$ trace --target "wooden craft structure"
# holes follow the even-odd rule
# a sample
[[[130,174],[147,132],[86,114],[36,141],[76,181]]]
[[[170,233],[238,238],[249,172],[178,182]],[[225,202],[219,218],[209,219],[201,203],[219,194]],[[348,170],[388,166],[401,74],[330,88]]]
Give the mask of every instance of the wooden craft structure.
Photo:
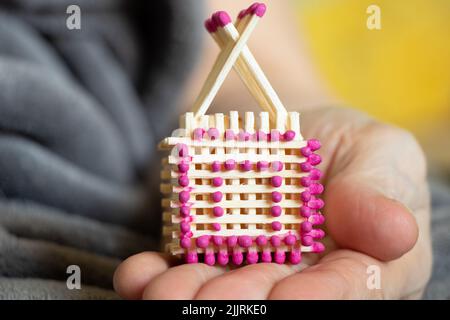
[[[246,42],[266,11],[265,5],[256,3],[240,13],[234,25],[226,12],[219,11],[206,21],[205,26],[221,49],[220,53],[191,111],[181,117],[180,128],[174,135],[163,140],[160,147],[171,152],[163,161],[161,192],[165,195],[162,201],[163,210],[163,231],[165,250],[175,255],[183,255],[188,263],[202,261],[210,265],[217,263],[221,265],[263,262],[289,263],[296,264],[300,262],[302,252],[322,252],[325,248],[318,240],[324,237],[324,232],[316,227],[325,221],[320,211],[325,203],[317,196],[323,192],[323,186],[318,182],[322,174],[315,166],[321,162],[321,157],[314,152],[320,148],[320,143],[315,139],[304,141],[300,131],[300,117],[298,112],[287,112],[247,46]],[[256,118],[253,112],[247,112],[239,117],[238,111],[231,111],[228,116],[223,114],[205,115],[207,110],[229,72],[234,67],[263,110]]]

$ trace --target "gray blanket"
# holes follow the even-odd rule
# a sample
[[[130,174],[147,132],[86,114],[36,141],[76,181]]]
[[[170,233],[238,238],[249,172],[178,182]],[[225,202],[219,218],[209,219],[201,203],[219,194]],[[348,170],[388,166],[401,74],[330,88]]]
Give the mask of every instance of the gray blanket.
[[[179,113],[175,107],[182,86],[197,57],[202,25],[197,16],[201,14],[201,2],[195,0],[135,1],[103,0],[10,0],[0,2],[0,298],[116,298],[112,290],[112,275],[120,260],[143,250],[158,249],[160,223],[158,182],[159,158],[155,150],[156,142],[173,128]],[[69,30],[66,26],[66,7],[76,3],[81,9],[81,30]],[[82,290],[69,290],[66,285],[68,265],[78,265],[81,271]]]
[[[201,0],[133,1],[113,0],[7,0],[0,2],[0,299],[60,299],[117,298],[112,289],[112,274],[121,259],[143,250],[158,249],[160,226],[158,180],[159,158],[155,150],[155,143],[173,128],[178,117],[175,107],[178,96],[197,55],[202,24]],[[448,234],[450,222],[449,191],[438,185],[434,190],[435,222],[434,226],[435,256],[435,272],[427,294],[428,298],[449,298],[450,281],[446,275],[450,269]],[[70,30],[66,28],[67,6],[75,3],[81,7],[81,30]],[[78,265],[81,271],[82,290],[69,290],[66,284],[69,265]]]

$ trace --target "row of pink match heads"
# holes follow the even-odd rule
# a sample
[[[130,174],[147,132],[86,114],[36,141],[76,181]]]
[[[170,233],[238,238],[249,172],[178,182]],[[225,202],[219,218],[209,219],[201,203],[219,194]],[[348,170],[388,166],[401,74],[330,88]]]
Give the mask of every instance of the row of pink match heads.
[[[240,141],[261,141],[276,142],[283,141],[287,142],[292,141],[296,137],[296,133],[292,130],[288,130],[282,133],[278,130],[274,129],[267,133],[261,130],[259,130],[254,133],[247,132],[241,129],[238,133],[231,129],[226,129],[224,133],[224,140],[229,141],[235,140]],[[221,134],[217,128],[210,128],[206,130],[202,128],[195,128],[192,134],[194,140],[199,141],[208,138],[211,140],[216,140],[221,138]],[[320,143],[317,139],[312,139],[308,141],[308,146],[314,151],[320,148]]]
[[[219,11],[214,13],[211,17],[205,21],[205,26],[208,32],[212,33],[216,32],[219,27],[224,27],[229,24],[232,20],[228,13],[224,11]],[[266,5],[262,3],[254,3],[247,8],[240,11],[238,15],[238,20],[242,19],[249,15],[254,15],[259,17],[263,17],[266,11]]]
[[[300,239],[296,235],[290,232],[284,236],[280,235],[274,235],[267,237],[264,235],[260,235],[254,238],[246,235],[238,236],[229,236],[227,237],[219,235],[204,235],[200,236],[195,239],[195,244],[197,248],[207,248],[210,244],[219,247],[223,245],[227,245],[227,247],[232,248],[239,246],[242,248],[248,248],[254,245],[260,246],[263,250],[268,244],[275,248],[279,247],[283,243],[288,246],[293,246],[299,241],[304,246],[309,246],[313,245],[315,239],[322,239],[325,235],[324,231],[320,229],[313,229],[314,226],[322,225],[326,218],[321,214],[315,214],[300,224],[299,231]],[[180,239],[180,247],[187,249],[191,248],[192,231],[190,230],[189,221],[194,220],[191,215],[187,220],[182,222],[180,226],[182,236]],[[183,231],[183,224],[187,226]]]
[[[255,250],[249,250],[245,253],[239,249],[234,249],[230,251],[228,249],[220,250],[216,253],[212,250],[206,250],[203,256],[204,263],[212,266],[218,263],[218,264],[224,266],[229,264],[231,256],[231,263],[237,266],[243,264],[245,254],[245,260],[247,264],[254,264],[260,262],[267,263],[274,262],[280,264],[286,263],[287,261],[292,264],[299,264],[302,258],[301,249],[293,246],[287,254],[285,250],[277,249],[273,252],[269,249],[259,252]],[[199,263],[199,254],[194,250],[190,250],[185,255],[185,259],[187,263]],[[314,242],[312,245],[312,252],[316,253],[320,253],[325,250],[325,246],[319,242]]]

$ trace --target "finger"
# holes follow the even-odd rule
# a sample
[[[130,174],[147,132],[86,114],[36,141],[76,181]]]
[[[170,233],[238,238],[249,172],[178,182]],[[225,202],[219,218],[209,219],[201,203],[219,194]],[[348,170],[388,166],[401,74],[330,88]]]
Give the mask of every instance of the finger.
[[[378,259],[385,261],[396,259],[411,249],[416,242],[418,235],[418,227],[412,214],[404,205],[397,201],[390,199],[362,183],[355,183],[353,179],[344,178],[329,185],[327,199],[328,204],[327,213],[327,224],[328,232],[340,247],[348,248],[368,254]],[[342,200],[350,196],[354,198],[348,201]]]
[[[392,270],[386,267],[386,263],[381,262],[362,254],[346,250],[338,250],[323,258],[320,263],[301,272],[292,275],[285,278],[275,285],[268,298],[271,299],[377,299],[398,297],[398,293],[397,288],[401,287],[402,277],[396,274],[391,272]],[[373,282],[375,287],[368,286],[368,267],[372,265],[379,267],[380,287],[376,288],[376,281]]]
[[[261,263],[259,264],[249,265],[226,273],[211,280],[204,284],[195,296],[196,299],[212,299],[217,300],[234,299],[265,299],[271,290],[275,283],[295,272],[295,269],[287,265],[281,265],[270,263]]]
[[[407,207],[415,211],[419,208],[427,205],[426,178],[426,166],[422,151],[413,137],[408,133],[402,130],[379,124],[358,113],[336,109],[329,109],[310,113],[304,123],[314,123],[314,127],[309,128],[309,134],[327,141],[320,152],[326,160],[322,166],[328,174],[325,178],[326,187],[324,197],[326,203],[325,210],[327,231],[340,247],[348,248],[363,252],[382,260],[391,260],[399,257],[412,248],[417,240],[418,228],[414,216]]]
[[[226,270],[225,268],[216,266],[212,267],[201,263],[196,264],[187,264],[181,265],[171,268],[152,279],[145,289],[142,295],[143,299],[154,300],[169,300],[182,299],[187,300],[193,299],[195,295],[201,286],[215,277],[223,274]]]
[[[141,299],[144,290],[147,285],[153,278],[167,270],[170,265],[169,259],[166,255],[154,252],[144,252],[130,257],[121,263],[114,273],[113,282],[115,291],[124,299]]]

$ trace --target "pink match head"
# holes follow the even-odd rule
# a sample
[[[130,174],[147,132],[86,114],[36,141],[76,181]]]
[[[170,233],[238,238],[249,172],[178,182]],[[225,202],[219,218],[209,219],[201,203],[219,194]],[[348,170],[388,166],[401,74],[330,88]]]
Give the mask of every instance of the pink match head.
[[[322,160],[320,156],[321,155],[315,154],[311,154],[308,158],[308,162],[312,165],[314,166],[320,164]]]
[[[268,169],[269,167],[269,163],[266,161],[258,161],[257,164],[257,169],[260,171],[264,171]]]
[[[185,162],[182,162],[177,165],[178,169],[178,170],[180,173],[184,173],[188,172],[189,168],[189,164]]]
[[[271,207],[271,215],[274,217],[279,217],[281,215],[282,211],[281,207],[277,205]]]
[[[202,128],[195,128],[193,132],[193,136],[194,140],[200,141],[201,140],[202,140],[205,133],[205,130]]]
[[[310,193],[314,195],[321,194],[324,190],[324,188],[322,184],[318,183],[313,183],[315,184],[311,184],[310,188],[309,186]]]
[[[322,178],[322,173],[319,169],[315,168],[312,168],[310,171],[310,176],[311,180],[320,180],[321,176]]]
[[[308,145],[308,147],[310,147],[312,151],[316,151],[316,150],[320,149],[321,145],[320,141],[316,139],[309,139],[307,143]]]
[[[180,245],[181,247],[186,249],[190,248],[191,244],[191,239],[187,237],[183,237],[180,241]]]
[[[189,177],[188,179],[187,175],[183,175],[179,176],[178,180],[178,184],[182,187],[187,187],[189,184]]]
[[[301,242],[303,246],[311,246],[313,243],[313,239],[310,235],[306,235],[301,238]]]
[[[225,251],[220,251],[217,255],[217,262],[222,266],[224,266],[228,264],[229,260],[229,256],[227,252]]]
[[[258,262],[258,253],[255,251],[251,251],[247,253],[247,255],[246,259],[248,264],[254,264]]]
[[[217,27],[213,20],[210,18],[206,20],[204,24],[205,27],[209,33],[215,33],[217,31]]]
[[[197,263],[198,263],[198,256],[196,252],[195,251],[191,251],[187,253],[185,259],[186,257],[186,261],[188,264]]]
[[[301,206],[300,209],[300,215],[305,218],[309,218],[311,216],[312,212],[312,210],[307,206]]]
[[[204,259],[205,264],[210,265],[208,266],[213,266],[215,263],[215,256],[213,252],[209,252],[205,254]]]
[[[227,243],[228,247],[233,247],[237,245],[238,240],[237,236],[228,236],[227,239]]]
[[[273,235],[272,237],[271,235],[270,241],[271,245],[275,247],[277,247],[281,245],[281,240],[279,236]]]
[[[284,168],[283,162],[279,161],[273,161],[271,164],[271,169],[276,172],[279,172],[283,170],[283,166]]]
[[[316,242],[312,244],[312,246],[313,252],[318,253],[320,253],[324,251],[325,250],[325,246],[321,243],[320,242]]]
[[[287,130],[284,134],[283,137],[285,141],[292,141],[295,137],[295,131],[291,130]]]
[[[255,240],[256,244],[259,246],[265,246],[267,244],[267,240],[266,236],[262,235],[259,235]]]
[[[304,147],[300,148],[300,150],[301,154],[305,157],[309,157],[312,153],[311,149],[308,147]]]
[[[267,250],[266,250],[262,252],[261,257],[261,262],[268,263],[272,262],[272,259],[271,252]]]
[[[266,9],[267,9],[265,4],[261,3],[256,7],[255,11],[254,9],[254,14],[259,17],[263,17],[266,11]]]
[[[223,182],[223,179],[220,177],[214,177],[212,180],[212,182],[213,186],[218,187],[222,186]]]
[[[304,163],[300,163],[300,168],[302,172],[307,172],[311,171],[312,167],[311,163],[307,162],[302,162]]]
[[[283,184],[282,183],[283,180],[281,176],[273,176],[271,179],[271,183],[273,187],[279,187]]]
[[[271,193],[272,200],[273,202],[278,203],[282,200],[282,194],[279,192],[275,191]]]
[[[220,202],[222,200],[223,196],[222,192],[218,191],[217,191],[213,193],[212,192],[211,197],[212,201],[216,203]]]
[[[193,235],[192,231],[190,231],[186,233],[181,233],[180,236],[183,237],[192,238],[193,236]]]
[[[213,206],[213,214],[215,217],[219,217],[223,216],[224,212],[223,208],[219,206],[215,206],[214,208]]]
[[[314,239],[321,239],[325,236],[325,232],[323,230],[319,229],[315,229],[311,231],[310,234]]]
[[[238,265],[242,264],[243,260],[243,256],[242,252],[238,251],[234,251],[232,255],[232,260],[233,264]]]
[[[324,201],[321,199],[315,199],[313,200],[312,200],[308,202],[308,206],[313,209],[320,209],[324,207]]]
[[[299,264],[301,261],[301,251],[298,250],[294,250],[290,252],[289,258],[289,262],[294,265]]]
[[[283,264],[285,261],[286,257],[285,252],[280,250],[276,250],[274,254],[274,262],[278,264]]]
[[[238,243],[241,247],[246,248],[252,245],[252,238],[249,236],[245,236],[239,236],[238,239]]]
[[[179,210],[180,214],[181,217],[185,218],[189,216],[190,214],[190,208],[188,206],[182,205],[184,206],[181,206]]]
[[[266,6],[262,3],[254,3],[246,10],[246,14],[250,14],[255,15],[259,17],[263,17],[266,11]]]
[[[295,235],[291,234],[287,235],[284,239],[285,244],[289,246],[291,246],[295,244],[297,239]]]
[[[215,128],[212,128],[208,129],[207,133],[210,139],[211,140],[215,140],[219,138],[220,136],[219,130]]]
[[[270,136],[270,141],[272,142],[276,142],[280,141],[281,135],[279,131],[275,129],[273,129],[272,131],[271,129]]]
[[[225,140],[229,141],[234,140],[236,136],[233,130],[231,129],[226,129],[225,132]]]
[[[212,236],[212,240],[213,244],[217,246],[221,246],[223,244],[224,240],[223,236]]]
[[[179,197],[179,201],[183,204],[188,202],[190,198],[190,193],[187,191],[181,191],[178,196]]]
[[[212,227],[214,231],[220,231],[221,229],[221,225],[218,223],[212,223]]]
[[[316,215],[312,215],[309,220],[314,225],[320,225],[324,223],[325,221],[325,216],[321,214],[314,214]]]
[[[226,170],[234,170],[236,167],[236,161],[232,159],[229,159],[225,161],[224,166]]]
[[[221,165],[219,161],[213,161],[211,165],[211,170],[214,172],[219,172],[221,169]]]
[[[300,184],[304,187],[309,187],[311,184],[311,179],[312,178],[308,177],[304,176],[306,177],[301,177],[300,180]]]
[[[306,191],[301,192],[300,196],[302,201],[304,202],[308,202],[311,198],[311,194],[308,190],[304,190]]]
[[[307,233],[311,231],[312,229],[312,225],[309,221],[305,221],[301,223],[301,229],[302,233]]]
[[[227,25],[232,21],[230,16],[229,16],[227,12],[223,11],[218,11],[212,15],[212,19],[218,27],[223,27]]]
[[[275,231],[280,231],[282,228],[282,224],[278,221],[273,221],[271,224],[272,229]]]
[[[202,248],[206,248],[209,244],[210,240],[210,236],[206,235],[202,235],[196,239],[196,243],[197,247]]]
[[[241,170],[246,171],[250,171],[252,169],[252,165],[251,161],[247,160],[246,160],[241,163],[240,162],[240,166]]]

